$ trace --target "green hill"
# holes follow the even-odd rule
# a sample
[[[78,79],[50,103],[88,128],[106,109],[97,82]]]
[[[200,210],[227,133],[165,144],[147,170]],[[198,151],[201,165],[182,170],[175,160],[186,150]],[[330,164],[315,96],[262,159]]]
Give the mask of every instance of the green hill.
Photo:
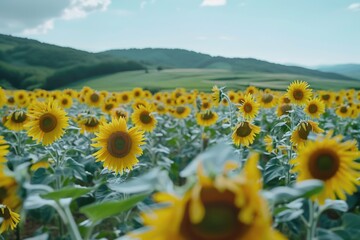
[[[103,52],[104,55],[111,55],[139,62],[149,66],[167,68],[190,68],[213,69],[224,69],[231,70],[235,72],[248,72],[271,73],[275,73],[290,74],[323,78],[332,79],[336,79],[351,80],[352,78],[335,73],[323,72],[296,66],[289,66],[267,62],[251,58],[227,58],[218,56],[214,57],[209,55],[180,49],[175,49],[148,48],[144,49],[111,50]]]
[[[114,73],[124,71],[144,69],[144,66],[135,62],[124,60],[118,57],[95,54],[70,48],[62,47],[43,43],[33,40],[9,36],[0,34],[0,85],[7,87],[31,89],[41,87],[41,88],[52,89],[65,85],[71,82],[91,77]]]
[[[318,70],[323,71],[338,73],[339,74],[353,78],[360,79],[360,64],[338,64],[340,65],[321,66],[317,68]]]

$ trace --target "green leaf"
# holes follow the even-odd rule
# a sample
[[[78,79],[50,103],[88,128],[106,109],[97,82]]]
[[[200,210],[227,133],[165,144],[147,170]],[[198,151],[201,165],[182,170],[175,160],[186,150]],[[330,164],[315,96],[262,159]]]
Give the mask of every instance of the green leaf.
[[[331,200],[327,199],[325,202],[325,204],[320,207],[320,212],[322,212],[328,209],[332,209],[337,210],[341,212],[345,212],[348,211],[348,206],[346,202],[342,200]]]
[[[57,201],[63,198],[71,198],[75,199],[79,197],[92,191],[94,189],[90,188],[71,187],[67,187],[60,190],[40,195],[42,198],[51,200],[55,200]]]
[[[311,179],[312,180],[308,180],[300,182],[294,185],[294,188],[302,193],[301,196],[301,197],[308,198],[322,191],[323,187],[323,182],[319,180]]]
[[[80,212],[84,214],[94,222],[97,222],[107,218],[118,214],[122,212],[130,209],[134,206],[139,202],[145,199],[148,195],[149,194],[144,194],[142,195],[136,195],[126,199],[118,201],[110,201],[99,203],[92,204],[81,208]]]

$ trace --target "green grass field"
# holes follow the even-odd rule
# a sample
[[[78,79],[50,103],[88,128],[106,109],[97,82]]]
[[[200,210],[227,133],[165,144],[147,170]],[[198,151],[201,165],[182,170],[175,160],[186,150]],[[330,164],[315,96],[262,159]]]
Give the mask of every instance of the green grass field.
[[[308,82],[313,89],[324,89],[337,90],[347,88],[360,88],[360,81],[340,80],[331,80],[319,78],[314,78],[305,76],[288,74],[254,73],[238,73],[222,69],[171,69],[161,71],[151,70],[147,73],[144,71],[136,71],[119,73],[115,74],[88,79],[67,85],[63,88],[81,89],[84,85],[99,90],[115,91],[128,90],[136,87],[140,87],[154,90],[173,89],[179,87],[183,87],[187,89],[198,89],[202,91],[210,91],[213,85],[224,86],[235,89],[245,89],[248,85],[253,85],[260,88],[268,88],[280,90],[285,90],[292,80],[303,80]]]

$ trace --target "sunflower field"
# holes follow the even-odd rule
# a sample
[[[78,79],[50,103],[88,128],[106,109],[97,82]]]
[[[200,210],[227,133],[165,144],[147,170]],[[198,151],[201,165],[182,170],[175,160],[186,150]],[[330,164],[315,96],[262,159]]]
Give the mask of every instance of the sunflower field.
[[[32,91],[0,89],[0,239],[57,240],[73,239],[213,240],[342,239],[360,239],[360,153],[358,146],[360,139],[360,91],[352,89],[337,91],[314,91],[305,81],[293,81],[284,92],[250,86],[243,91],[214,87],[208,93],[178,88],[172,91],[155,93],[139,88],[123,92],[97,91],[86,86],[80,91],[69,89],[54,91],[36,90]]]

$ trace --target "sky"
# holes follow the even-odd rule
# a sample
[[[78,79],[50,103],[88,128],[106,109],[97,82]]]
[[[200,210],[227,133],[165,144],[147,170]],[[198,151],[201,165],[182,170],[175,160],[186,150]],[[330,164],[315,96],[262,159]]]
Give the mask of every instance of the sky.
[[[278,63],[311,66],[347,63],[360,63],[360,0],[0,0],[0,33],[39,40],[43,42],[95,52],[113,49],[136,48],[182,48],[216,56],[254,58]]]

